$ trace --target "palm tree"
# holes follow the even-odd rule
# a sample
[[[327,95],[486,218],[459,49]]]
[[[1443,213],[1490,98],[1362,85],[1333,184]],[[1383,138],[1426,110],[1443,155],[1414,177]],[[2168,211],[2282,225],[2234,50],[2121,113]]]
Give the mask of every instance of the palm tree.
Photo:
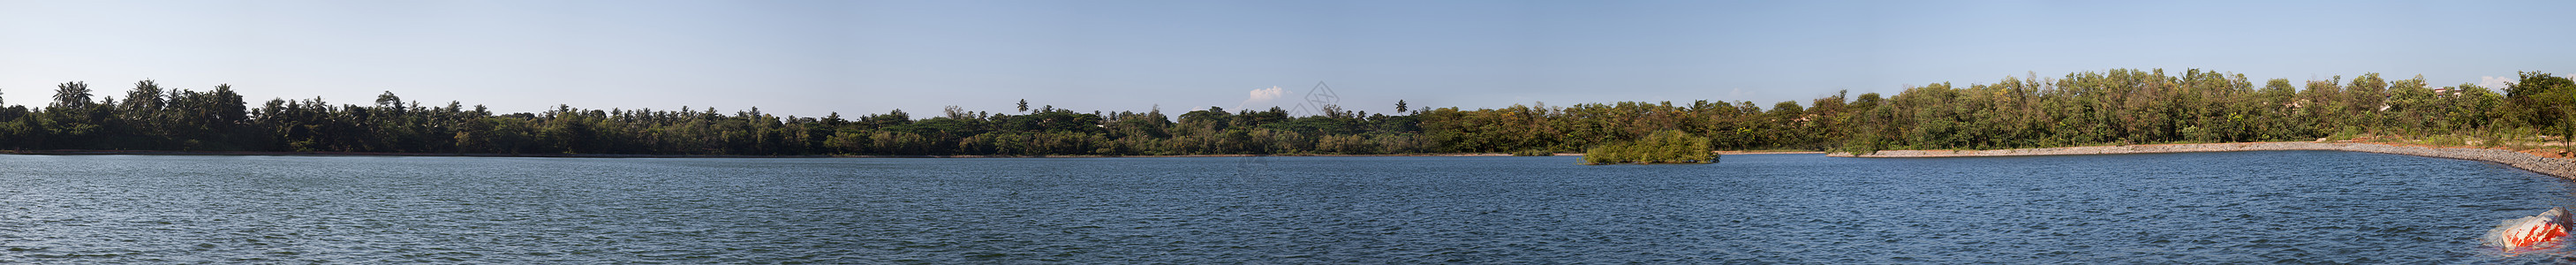
[[[87,106],[90,103],[91,95],[90,91],[84,82],[75,81],[59,84],[57,87],[54,103],[47,108],[52,109],[74,108]]]

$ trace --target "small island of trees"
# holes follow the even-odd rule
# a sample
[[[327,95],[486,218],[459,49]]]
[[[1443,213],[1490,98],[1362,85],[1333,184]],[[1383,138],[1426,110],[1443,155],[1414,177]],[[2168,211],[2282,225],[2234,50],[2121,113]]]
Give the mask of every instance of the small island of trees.
[[[1717,163],[1719,158],[1710,148],[1710,138],[1689,135],[1678,130],[1659,130],[1647,136],[1631,142],[1607,144],[1587,150],[1582,159],[1582,164],[1595,165],[1618,164]]]

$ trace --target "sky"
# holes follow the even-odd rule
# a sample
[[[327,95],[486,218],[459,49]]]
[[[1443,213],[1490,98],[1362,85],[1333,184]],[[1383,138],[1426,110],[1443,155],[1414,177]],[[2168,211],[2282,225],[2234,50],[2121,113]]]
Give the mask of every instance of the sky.
[[[228,83],[251,100],[322,98],[333,103],[366,105],[384,91],[432,106],[455,101],[503,112],[536,112],[562,105],[593,109],[716,109],[728,113],[758,107],[765,113],[804,116],[877,114],[897,109],[925,118],[952,104],[972,111],[1015,112],[1015,102],[1083,111],[1142,111],[1158,107],[1170,114],[1209,107],[1265,109],[1321,101],[1372,113],[1391,112],[1399,99],[1414,107],[1496,108],[1519,104],[1563,105],[1625,101],[1803,102],[1839,92],[1890,94],[1927,83],[1980,84],[2011,76],[2052,76],[2117,68],[2227,71],[2255,79],[2322,80],[2377,72],[2395,80],[2420,75],[2436,86],[2483,82],[2492,87],[2524,70],[2576,74],[2575,1],[1110,1],[0,1],[0,104],[45,106],[56,84],[82,80],[103,97],[119,97],[138,80],[154,80],[167,88],[201,90]],[[1333,100],[1308,100],[1319,83],[1330,87]]]

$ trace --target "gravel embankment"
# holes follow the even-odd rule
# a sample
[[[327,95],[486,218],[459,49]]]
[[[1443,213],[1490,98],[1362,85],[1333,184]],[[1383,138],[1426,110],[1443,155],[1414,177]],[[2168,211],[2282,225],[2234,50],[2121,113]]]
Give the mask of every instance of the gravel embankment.
[[[1848,153],[1835,153],[1828,156],[1846,157],[1899,158],[2014,156],[2121,154],[2253,151],[2310,150],[2345,151],[2394,154],[2493,162],[2558,177],[2576,179],[2576,160],[2548,158],[2525,153],[2499,149],[2461,148],[2441,148],[2362,143],[2266,142],[2247,143],[2181,144],[2044,148],[1992,150],[1883,150],[1871,154],[1854,156]]]

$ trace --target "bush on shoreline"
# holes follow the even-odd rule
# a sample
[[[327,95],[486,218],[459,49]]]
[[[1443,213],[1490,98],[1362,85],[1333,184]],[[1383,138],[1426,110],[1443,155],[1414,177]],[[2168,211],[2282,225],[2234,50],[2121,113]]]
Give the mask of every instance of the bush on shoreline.
[[[1593,165],[1618,164],[1632,163],[1641,164],[1676,163],[1716,163],[1720,157],[1711,150],[1709,138],[1691,135],[1677,130],[1661,130],[1635,141],[1603,145],[1588,150],[1582,160],[1582,164]]]

